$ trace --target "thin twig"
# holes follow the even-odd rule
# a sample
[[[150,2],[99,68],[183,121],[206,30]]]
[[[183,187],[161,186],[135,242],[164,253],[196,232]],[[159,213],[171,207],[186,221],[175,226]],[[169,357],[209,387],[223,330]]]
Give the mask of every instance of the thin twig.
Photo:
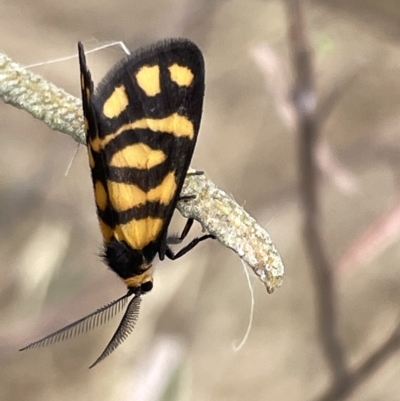
[[[301,0],[287,0],[289,28],[289,41],[291,50],[294,75],[294,105],[296,112],[297,126],[299,138],[300,193],[305,215],[304,228],[304,238],[307,247],[315,285],[316,298],[315,304],[318,310],[318,316],[319,336],[327,362],[331,370],[335,385],[343,384],[347,376],[347,369],[343,349],[337,333],[337,320],[336,299],[332,267],[325,252],[321,234],[317,188],[318,182],[316,151],[319,129],[317,122],[315,86],[310,45],[306,33],[302,2]]]
[[[290,95],[288,74],[284,64],[277,54],[267,44],[263,43],[251,49],[251,54],[260,70],[264,76],[267,89],[272,95],[276,110],[284,125],[291,130],[295,130],[296,126],[296,111]],[[347,194],[353,194],[359,191],[359,185],[354,175],[344,166],[339,161],[328,142],[321,140],[316,146],[316,158],[317,166],[326,178],[327,178],[341,191]],[[338,100],[343,93],[345,88],[351,84],[352,80],[355,76],[354,71],[351,76],[342,77],[333,87],[332,93],[327,95],[321,102],[317,112],[319,127],[325,121],[329,114],[335,106],[334,102]]]
[[[83,125],[83,121],[81,101],[63,90],[50,83],[38,75],[33,73],[14,61],[4,54],[0,52],[0,96],[7,103],[26,111],[36,118],[46,123],[49,127],[53,129],[69,135],[76,141],[82,144],[86,144]]]
[[[178,204],[178,210],[186,217],[193,217],[198,221],[223,244],[233,250],[248,264],[270,293],[277,287],[281,285],[284,271],[284,267],[280,256],[268,233],[257,224],[246,212],[221,190],[217,189],[213,183],[204,176],[188,175],[183,190],[183,194],[196,194],[196,198],[192,201],[183,201]],[[81,101],[63,91],[32,72],[28,71],[5,55],[0,53],[0,95],[5,102],[27,111],[36,118],[40,119],[53,129],[67,134],[80,143],[85,143]]]
[[[341,386],[333,385],[327,393],[315,400],[318,401],[337,401],[346,399],[349,396],[364,382],[375,373],[378,368],[383,365],[385,361],[391,357],[394,353],[399,351],[400,343],[400,325],[398,325],[387,340],[375,351],[357,368],[353,372],[349,372],[348,379],[345,384]]]

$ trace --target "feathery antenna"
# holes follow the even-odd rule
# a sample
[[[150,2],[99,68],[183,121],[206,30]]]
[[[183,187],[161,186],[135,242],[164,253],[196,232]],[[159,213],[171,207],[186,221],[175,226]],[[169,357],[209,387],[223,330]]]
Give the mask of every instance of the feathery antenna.
[[[33,348],[42,347],[49,345],[75,337],[107,322],[123,309],[127,302],[131,292],[128,293],[121,297],[98,309],[94,312],[66,326],[47,336],[20,349],[19,352]]]

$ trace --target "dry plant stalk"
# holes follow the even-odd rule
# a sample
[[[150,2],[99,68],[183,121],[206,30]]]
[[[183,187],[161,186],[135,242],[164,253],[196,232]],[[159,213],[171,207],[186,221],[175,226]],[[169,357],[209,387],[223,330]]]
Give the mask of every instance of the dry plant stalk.
[[[200,222],[204,228],[212,234],[224,245],[236,252],[251,268],[264,285],[270,294],[282,284],[284,269],[282,260],[268,233],[257,224],[255,220],[228,196],[203,175],[188,175],[183,188],[182,195],[196,194],[196,199],[189,201],[178,202],[177,209],[187,218],[191,217]],[[0,53],[0,95],[5,102],[28,112],[34,117],[43,121],[52,129],[68,134],[77,142],[85,144],[85,136],[84,132],[81,100],[74,97],[47,81],[42,77],[27,70],[4,54]]]
[[[289,31],[289,44],[291,53],[294,76],[294,98],[293,103],[296,116],[299,145],[300,193],[302,199],[304,215],[304,238],[310,261],[310,265],[315,286],[319,337],[327,363],[332,375],[330,386],[323,394],[314,399],[320,401],[337,401],[346,399],[351,394],[377,370],[381,364],[397,351],[400,345],[400,324],[396,325],[390,336],[356,368],[349,366],[346,353],[338,332],[338,318],[337,297],[333,267],[325,249],[325,245],[321,234],[322,230],[320,215],[320,204],[318,196],[318,156],[317,149],[320,142],[321,122],[321,113],[323,118],[340,92],[334,92],[323,107],[319,108],[317,103],[315,85],[315,72],[312,61],[312,50],[305,21],[305,3],[301,0],[286,0]]]

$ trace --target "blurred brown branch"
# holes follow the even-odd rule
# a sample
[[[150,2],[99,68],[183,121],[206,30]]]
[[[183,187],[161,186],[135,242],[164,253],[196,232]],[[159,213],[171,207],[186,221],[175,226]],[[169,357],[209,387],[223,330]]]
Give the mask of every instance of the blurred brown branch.
[[[336,296],[334,286],[334,278],[331,264],[326,253],[322,238],[319,216],[318,187],[318,170],[316,164],[316,147],[318,142],[319,130],[317,114],[314,72],[312,62],[312,51],[306,31],[303,4],[301,0],[287,0],[289,31],[289,44],[292,56],[294,79],[293,103],[296,111],[297,128],[299,136],[299,150],[300,194],[305,215],[304,228],[304,238],[308,251],[315,287],[318,318],[319,334],[327,362],[332,372],[334,382],[338,385],[347,379],[347,369],[342,345],[339,339],[337,324]]]
[[[289,45],[291,51],[294,75],[293,106],[295,111],[299,141],[300,192],[305,216],[304,227],[304,238],[308,252],[315,286],[319,336],[324,352],[326,360],[329,365],[332,375],[332,382],[329,390],[318,401],[330,401],[344,399],[364,381],[390,356],[400,347],[400,330],[398,326],[386,342],[379,348],[357,368],[352,371],[348,367],[343,347],[338,334],[338,327],[337,304],[333,266],[328,258],[322,238],[322,233],[318,195],[318,147],[321,125],[346,86],[354,77],[354,73],[337,89],[328,96],[322,106],[318,107],[315,91],[314,68],[312,62],[312,51],[305,25],[304,4],[303,0],[287,0],[287,9],[289,29]]]
[[[399,351],[400,343],[400,324],[393,331],[393,332],[383,344],[368,357],[365,360],[365,361],[352,371],[348,372],[348,378],[345,384],[340,386],[333,384],[331,388],[323,395],[315,400],[318,401],[337,401],[346,399],[358,387],[377,371],[377,369],[387,360],[397,352]]]
[[[283,123],[287,127],[293,132],[296,128],[296,111],[291,98],[291,92],[289,86],[289,74],[286,70],[284,63],[266,42],[251,49],[251,54],[264,76],[267,88],[272,95],[275,105],[276,110]],[[316,145],[315,152],[316,164],[321,173],[330,180],[341,191],[348,194],[353,194],[359,192],[359,184],[353,173],[340,163],[331,148],[330,144],[326,141],[322,139]],[[357,69],[340,77],[327,97],[321,101],[321,105],[317,112],[319,127],[323,124],[334,107],[339,98],[353,81],[359,69]]]

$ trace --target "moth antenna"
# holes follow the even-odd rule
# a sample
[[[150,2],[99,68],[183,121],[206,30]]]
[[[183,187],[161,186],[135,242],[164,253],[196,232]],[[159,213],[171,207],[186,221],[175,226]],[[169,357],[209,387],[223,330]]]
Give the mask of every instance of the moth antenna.
[[[251,306],[249,322],[247,328],[246,332],[242,340],[239,345],[237,345],[233,344],[233,350],[236,352],[240,351],[243,347],[247,341],[249,336],[252,325],[254,314],[254,290],[250,280],[250,278],[248,270],[244,262],[242,261],[241,261],[247,281],[250,293],[251,299]]]
[[[118,327],[110,341],[102,353],[98,358],[89,368],[90,369],[97,365],[100,362],[110,355],[114,350],[118,348],[133,330],[136,322],[138,318],[141,300],[141,296],[135,296],[131,301],[128,306],[126,311]]]
[[[96,52],[116,45],[120,46],[126,55],[130,55],[131,53],[130,51],[123,41],[112,41],[112,42],[101,45],[85,52],[87,54]],[[32,68],[51,64],[65,61],[73,59],[74,59],[78,56],[75,54],[70,56],[66,56],[50,60],[27,65],[26,64],[25,68]]]
[[[20,349],[19,352],[33,348],[42,347],[49,345],[75,337],[105,323],[115,316],[120,311],[123,309],[127,302],[131,292],[130,292],[98,309],[94,312],[66,326],[47,336]]]
[[[68,176],[69,173],[73,163],[74,162],[79,150],[80,144],[78,144],[75,151],[73,156],[71,160],[68,165],[64,175],[65,177]]]

